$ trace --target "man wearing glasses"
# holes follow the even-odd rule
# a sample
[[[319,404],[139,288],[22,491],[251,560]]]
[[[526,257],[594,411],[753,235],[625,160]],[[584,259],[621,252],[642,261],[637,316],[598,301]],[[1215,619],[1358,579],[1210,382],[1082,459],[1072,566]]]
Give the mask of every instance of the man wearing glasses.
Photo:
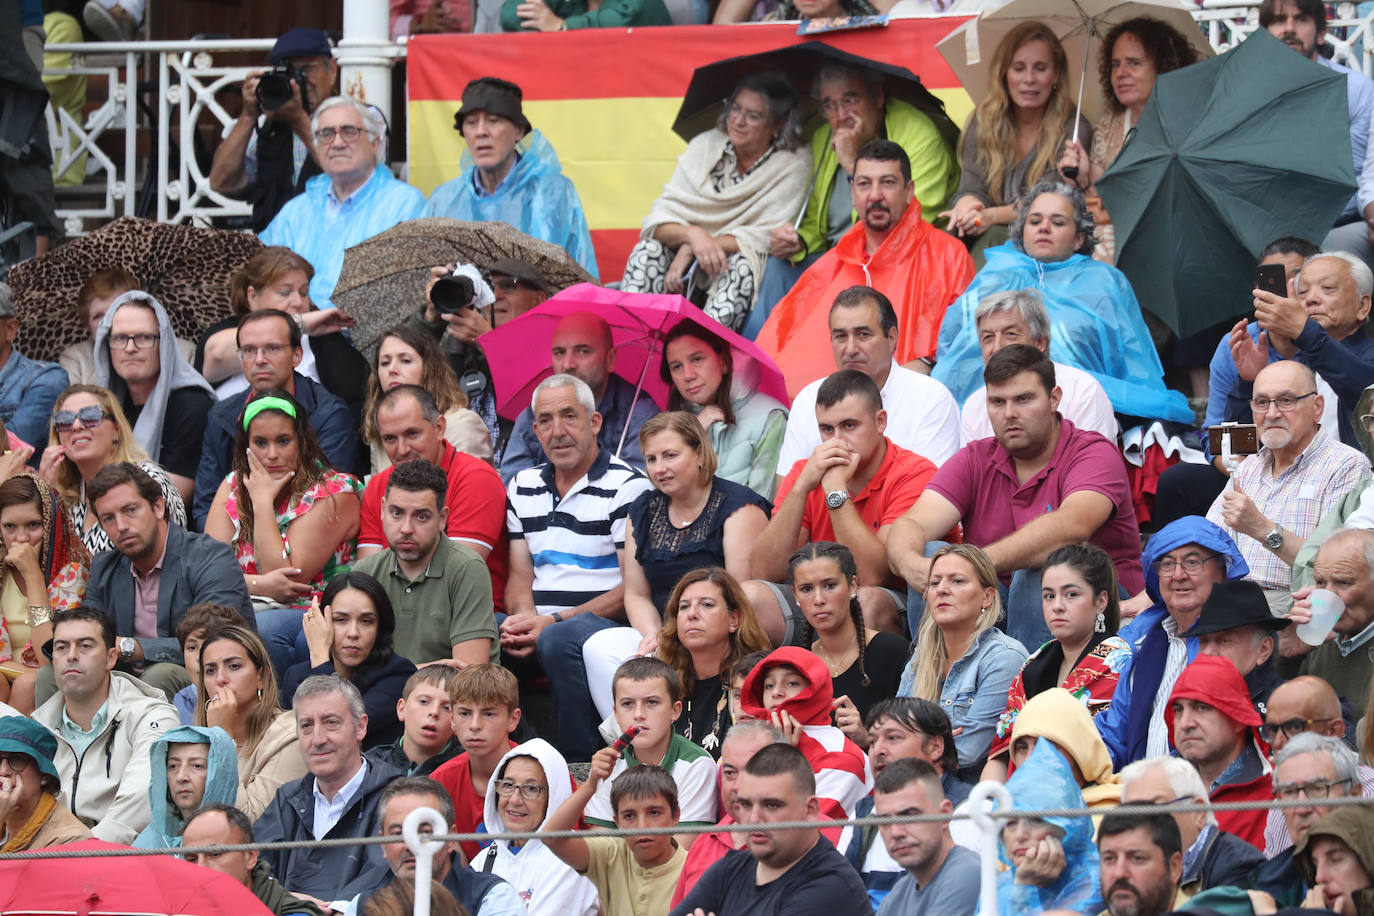
[[[1250,568],[1249,578],[1263,587],[1275,617],[1284,614],[1291,605],[1292,566],[1300,547],[1324,515],[1353,487],[1368,469],[1368,460],[1361,452],[1343,444],[1329,432],[1319,435],[1324,399],[1317,392],[1314,371],[1298,362],[1285,360],[1266,365],[1255,377],[1250,405],[1259,429],[1260,451],[1246,458],[1207,512],[1207,519],[1226,528]]]
[[[322,102],[311,117],[315,154],[324,173],[306,181],[305,192],[288,201],[259,237],[267,245],[285,245],[310,262],[316,270],[310,284],[310,299],[321,308],[332,308],[331,296],[343,264],[345,250],[401,222],[420,216],[424,206],[424,194],[395,178],[386,164],[385,123],[376,108],[338,95]]]
[[[1346,797],[1357,791],[1360,784],[1357,756],[1341,739],[1323,734],[1301,733],[1290,739],[1277,755],[1273,776],[1273,796],[1280,801],[1306,800],[1310,805],[1280,809],[1281,816],[1294,843],[1302,841],[1315,822],[1334,808],[1320,803],[1328,799]],[[1271,857],[1253,873],[1251,887],[1270,893],[1280,908],[1299,905],[1306,890],[1293,858],[1294,846],[1290,845]]]
[[[1261,734],[1271,749],[1271,759],[1278,756],[1291,741],[1305,734],[1328,736],[1344,740],[1348,727],[1341,702],[1333,688],[1319,677],[1300,676],[1281,685],[1271,696]],[[1270,810],[1265,831],[1265,854],[1270,858],[1294,844],[1283,811]],[[1358,769],[1362,794],[1368,797],[1374,796],[1374,770],[1361,764]]]

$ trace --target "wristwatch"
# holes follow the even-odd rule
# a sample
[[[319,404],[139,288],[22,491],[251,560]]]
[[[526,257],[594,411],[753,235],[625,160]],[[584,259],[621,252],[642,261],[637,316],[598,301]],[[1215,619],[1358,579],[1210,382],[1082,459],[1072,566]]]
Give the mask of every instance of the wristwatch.
[[[120,654],[121,660],[127,662],[131,661],[138,644],[134,638],[125,636],[118,639],[117,644]]]
[[[561,623],[564,619],[560,612],[555,611],[551,612],[550,616],[555,623]]]
[[[1276,551],[1282,547],[1284,540],[1284,532],[1282,526],[1276,523],[1274,528],[1263,538],[1262,544],[1268,551]]]
[[[851,495],[846,488],[827,492],[826,497],[826,504],[829,510],[834,510],[838,509],[851,499]]]

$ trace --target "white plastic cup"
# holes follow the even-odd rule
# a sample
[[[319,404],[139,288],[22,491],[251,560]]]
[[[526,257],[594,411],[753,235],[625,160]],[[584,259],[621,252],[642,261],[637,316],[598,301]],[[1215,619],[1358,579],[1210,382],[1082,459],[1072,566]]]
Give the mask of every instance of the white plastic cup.
[[[1344,601],[1335,593],[1326,589],[1315,589],[1307,596],[1311,606],[1311,618],[1308,622],[1297,626],[1295,632],[1299,639],[1311,646],[1320,646],[1324,641],[1345,609]]]

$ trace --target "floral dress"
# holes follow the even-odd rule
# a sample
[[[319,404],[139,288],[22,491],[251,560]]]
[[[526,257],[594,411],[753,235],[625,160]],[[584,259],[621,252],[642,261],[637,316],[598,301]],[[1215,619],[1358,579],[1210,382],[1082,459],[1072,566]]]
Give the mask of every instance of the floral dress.
[[[1099,635],[1061,684],[1053,683],[1063,659],[1063,648],[1057,640],[1048,641],[1029,657],[1011,685],[1006,709],[999,718],[989,756],[993,758],[1007,749],[1017,716],[1029,698],[1055,685],[1064,688],[1086,705],[1094,716],[1109,707],[1121,672],[1131,655],[1130,646],[1118,636]]]
[[[288,555],[291,549],[288,533],[290,524],[310,511],[316,502],[341,493],[361,494],[364,486],[358,479],[347,473],[329,469],[319,481],[297,499],[278,504],[276,519],[279,532]],[[238,491],[237,471],[233,471],[227,476],[228,488],[225,510],[234,527],[234,536],[231,542],[240,565],[246,575],[258,574],[253,544],[240,538],[240,513],[237,505]],[[333,576],[348,571],[355,557],[356,542],[350,538],[340,543],[317,576],[309,583],[316,588],[322,588]],[[308,594],[292,606],[303,609],[309,606]]]

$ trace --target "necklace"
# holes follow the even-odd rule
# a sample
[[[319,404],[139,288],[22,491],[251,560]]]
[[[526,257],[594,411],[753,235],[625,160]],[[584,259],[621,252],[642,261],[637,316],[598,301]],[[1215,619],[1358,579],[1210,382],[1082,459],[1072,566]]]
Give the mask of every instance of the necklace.
[[[825,649],[821,640],[817,639],[816,645],[818,652],[826,663],[832,678],[837,677],[849,666],[847,665],[838,668],[831,656]],[[841,662],[847,661],[852,650],[857,658],[857,632],[852,637],[850,643],[840,655]]]

